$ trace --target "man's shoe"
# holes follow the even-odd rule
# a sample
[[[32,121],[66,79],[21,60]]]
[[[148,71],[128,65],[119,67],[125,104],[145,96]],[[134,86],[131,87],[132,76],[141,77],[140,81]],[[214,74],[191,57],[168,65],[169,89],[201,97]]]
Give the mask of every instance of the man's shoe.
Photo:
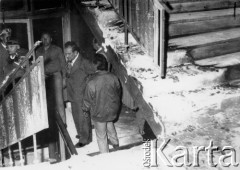
[[[120,144],[114,144],[109,140],[108,139],[108,144],[112,146],[115,150],[118,150],[120,148],[119,145]]]
[[[76,148],[81,148],[85,146],[87,144],[85,144],[79,142],[76,144],[75,145]]]

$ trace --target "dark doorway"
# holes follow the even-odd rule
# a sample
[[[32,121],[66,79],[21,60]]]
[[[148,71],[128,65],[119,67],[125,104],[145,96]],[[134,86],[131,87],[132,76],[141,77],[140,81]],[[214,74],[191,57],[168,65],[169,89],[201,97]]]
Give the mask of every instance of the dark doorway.
[[[63,46],[63,42],[62,25],[62,18],[60,17],[54,17],[56,18],[52,18],[34,19],[33,22],[33,30],[34,42],[41,39],[41,35],[43,32],[47,32],[51,34],[52,36],[53,44],[54,44],[62,48]]]

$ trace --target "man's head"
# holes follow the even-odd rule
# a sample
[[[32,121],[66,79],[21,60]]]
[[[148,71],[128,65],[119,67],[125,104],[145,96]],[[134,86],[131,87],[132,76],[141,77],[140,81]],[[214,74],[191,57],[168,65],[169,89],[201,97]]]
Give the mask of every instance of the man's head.
[[[16,53],[19,48],[20,50],[20,46],[18,41],[14,40],[9,40],[7,43],[7,49],[10,55],[11,54],[15,54]]]
[[[106,59],[104,55],[100,54],[97,53],[97,55],[96,53],[93,59],[93,64],[97,71],[98,70],[107,70],[108,66],[107,60]]]
[[[75,59],[79,53],[79,49],[75,42],[71,41],[69,41],[65,43],[64,47],[64,51],[65,57],[67,61],[71,61]]]
[[[52,37],[51,37],[50,33],[44,32],[43,34],[42,32],[41,39],[42,42],[44,47],[49,47],[50,46],[52,41]]]

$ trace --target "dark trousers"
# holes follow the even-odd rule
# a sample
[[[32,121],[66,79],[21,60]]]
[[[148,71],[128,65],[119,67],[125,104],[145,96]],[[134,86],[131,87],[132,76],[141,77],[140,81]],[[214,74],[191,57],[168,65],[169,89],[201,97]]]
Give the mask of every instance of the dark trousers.
[[[49,158],[59,160],[60,158],[58,144],[59,146],[59,135],[58,128],[57,128],[55,115],[57,111],[61,116],[64,120],[65,118],[65,112],[63,99],[63,95],[62,91],[63,91],[62,77],[60,72],[57,72],[47,77],[45,82],[46,84],[47,107],[48,113],[49,125],[48,134],[48,138],[47,140],[49,144]]]
[[[84,114],[82,110],[82,106],[80,101],[78,102],[71,102],[72,112],[73,117],[74,121],[77,131],[77,132],[79,136],[79,142],[85,144],[87,144],[91,142],[92,140],[92,133],[91,120],[89,116],[87,118]]]

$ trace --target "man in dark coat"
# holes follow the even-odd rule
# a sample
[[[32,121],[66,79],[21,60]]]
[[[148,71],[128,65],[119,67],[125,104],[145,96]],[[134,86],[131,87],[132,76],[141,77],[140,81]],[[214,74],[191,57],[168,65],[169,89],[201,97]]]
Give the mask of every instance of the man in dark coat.
[[[48,136],[49,144],[49,154],[50,162],[60,161],[60,158],[58,150],[58,140],[59,140],[55,116],[57,110],[60,115],[64,120],[65,115],[65,111],[63,97],[63,85],[64,87],[63,81],[65,74],[65,69],[66,63],[64,55],[61,48],[53,44],[52,43],[52,38],[50,34],[46,32],[42,33],[41,40],[43,44],[40,48],[37,49],[36,53],[36,57],[43,56],[44,60],[45,81],[46,83],[47,104],[49,124],[49,132]]]
[[[79,143],[76,144],[76,147],[82,147],[87,144],[91,142],[92,139],[91,134],[91,122],[90,118],[84,116],[82,109],[82,100],[85,87],[86,83],[86,77],[90,74],[94,73],[94,71],[91,62],[83,57],[83,56],[80,52],[75,42],[70,42],[70,41],[66,43],[65,44],[65,50],[64,48],[65,56],[66,58],[68,63],[66,68],[67,68],[66,82],[67,88],[67,99],[70,103],[71,101],[72,113],[73,117],[77,131],[79,140]]]
[[[9,40],[7,43],[7,48],[9,55],[8,60],[7,58],[7,63],[4,70],[5,70],[6,74],[8,74],[10,73],[19,66],[20,63],[24,60],[25,56],[26,55],[28,51],[26,49],[20,48],[20,45],[18,41],[16,40]],[[17,73],[16,72],[15,78],[18,79],[24,74],[24,69],[22,68],[20,68]]]
[[[7,44],[6,44],[8,40],[11,35],[11,29],[5,28],[7,29],[3,29],[0,35],[0,85],[1,85],[3,80],[5,79],[6,73],[4,70],[5,66],[7,65],[7,61],[9,56],[8,52],[6,48],[7,48]]]
[[[94,123],[94,127],[96,132],[97,140],[100,152],[105,153],[109,152],[108,144],[113,145],[114,148],[118,148],[119,142],[113,121],[117,118],[118,114],[121,104],[121,88],[120,83],[117,77],[113,74],[107,71],[106,72],[108,64],[105,57],[101,54],[96,54],[92,61],[94,65],[97,70],[95,74],[89,79],[86,87],[84,96],[83,101],[83,110],[86,116],[90,115]]]

